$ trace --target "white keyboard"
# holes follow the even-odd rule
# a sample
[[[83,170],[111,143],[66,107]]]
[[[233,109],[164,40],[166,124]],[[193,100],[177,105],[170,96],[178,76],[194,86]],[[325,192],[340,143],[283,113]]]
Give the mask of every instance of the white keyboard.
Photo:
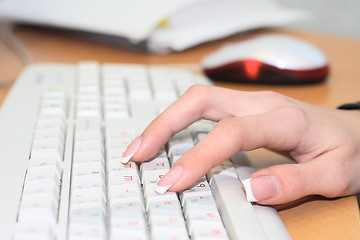
[[[93,62],[84,62],[77,65],[63,64],[38,64],[27,67],[19,77],[2,106],[0,114],[0,231],[2,240],[66,240],[98,240],[119,239],[123,240],[164,239],[174,240],[181,239],[207,240],[214,239],[291,239],[278,214],[273,208],[255,205],[246,201],[240,180],[246,178],[252,171],[246,154],[241,152],[212,170],[191,188],[179,193],[169,192],[161,196],[154,191],[154,186],[180,156],[200,140],[213,126],[212,122],[200,121],[174,136],[157,156],[142,164],[131,162],[125,165],[119,161],[127,146],[147,125],[155,117],[193,84],[212,84],[206,78],[185,69],[156,66],[114,64],[99,65]]]

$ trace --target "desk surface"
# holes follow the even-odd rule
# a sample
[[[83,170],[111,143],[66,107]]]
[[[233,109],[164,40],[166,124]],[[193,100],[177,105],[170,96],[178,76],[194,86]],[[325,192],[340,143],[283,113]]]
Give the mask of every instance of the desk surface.
[[[22,41],[32,57],[34,62],[57,62],[76,63],[83,60],[95,60],[101,63],[106,62],[121,62],[146,64],[191,63],[199,63],[204,56],[221,46],[225,41],[219,41],[208,43],[184,52],[160,56],[122,48],[117,46],[92,40],[70,32],[23,26],[16,26],[15,31],[16,36]],[[313,104],[333,108],[342,103],[360,100],[359,92],[360,86],[360,68],[359,64],[360,48],[360,40],[314,33],[283,29],[285,30],[266,30],[256,31],[231,37],[227,41],[237,41],[253,35],[274,32],[287,34],[299,37],[311,42],[324,51],[328,57],[331,65],[331,75],[325,83],[300,86],[276,86],[215,83],[219,86],[248,91],[271,90],[279,92],[299,100]],[[355,196],[336,199],[326,199],[321,197],[313,196],[298,201],[277,207],[281,216],[293,239],[360,239],[360,233],[359,210]],[[0,40],[0,104],[9,90],[9,80],[14,79],[21,71],[23,66],[19,58]],[[251,154],[259,155],[268,154],[261,151],[256,151]]]

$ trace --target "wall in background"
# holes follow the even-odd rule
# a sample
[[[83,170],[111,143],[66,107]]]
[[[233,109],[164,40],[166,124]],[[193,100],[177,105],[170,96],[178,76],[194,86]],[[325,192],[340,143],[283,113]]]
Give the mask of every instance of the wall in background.
[[[314,30],[316,31],[334,34],[338,34],[351,37],[360,38],[360,0],[275,0],[279,3],[285,6],[294,7],[304,9],[309,11],[312,15],[312,19],[306,22],[301,22],[292,24],[291,26],[296,28]]]

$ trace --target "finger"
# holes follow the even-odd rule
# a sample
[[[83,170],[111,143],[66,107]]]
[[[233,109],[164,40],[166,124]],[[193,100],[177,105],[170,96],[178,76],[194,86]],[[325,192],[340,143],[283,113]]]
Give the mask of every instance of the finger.
[[[260,170],[251,175],[249,179],[245,180],[249,183],[245,184],[246,193],[249,201],[257,202],[261,204],[269,205],[285,203],[310,195],[321,195],[327,197],[334,197],[343,196],[348,194],[347,189],[350,184],[349,178],[347,176],[344,166],[339,166],[340,160],[344,158],[343,152],[337,149],[305,163],[279,165]]]
[[[296,147],[301,139],[305,123],[303,113],[300,109],[286,107],[267,113],[253,116],[228,118],[220,121],[208,135],[192,149],[180,158],[171,170],[162,179],[157,185],[171,187],[170,191],[180,191],[190,186],[209,171],[213,167],[219,164],[239,151],[245,151],[263,147],[283,151],[292,149]]]
[[[281,106],[293,104],[292,100],[282,95],[271,92],[240,92],[221,88],[198,85],[190,88],[182,97],[168,108],[147,127],[141,136],[141,142],[138,146],[136,153],[131,155],[134,161],[141,161],[146,160],[154,156],[173,134],[185,128],[197,120],[202,119],[217,121],[224,118],[238,116],[245,116],[268,112]]]
[[[185,128],[200,118],[202,113],[207,107],[210,102],[208,98],[209,94],[204,94],[207,92],[212,91],[213,88],[205,86],[193,86],[182,96],[161,113],[158,117],[153,120],[140,136],[134,139],[130,144],[122,157],[122,162],[126,163],[131,159],[135,161],[143,161],[149,159],[154,156],[173,134]]]

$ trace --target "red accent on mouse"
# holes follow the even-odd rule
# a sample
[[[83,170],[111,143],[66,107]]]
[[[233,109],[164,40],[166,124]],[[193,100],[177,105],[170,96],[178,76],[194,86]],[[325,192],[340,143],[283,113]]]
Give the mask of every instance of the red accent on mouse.
[[[329,66],[325,66],[318,68],[303,70],[291,70],[281,69],[265,64],[253,59],[249,59],[242,61],[238,61],[214,68],[210,69],[204,69],[204,73],[211,79],[216,81],[245,83],[256,84],[304,84],[320,82],[325,80],[329,73]]]

